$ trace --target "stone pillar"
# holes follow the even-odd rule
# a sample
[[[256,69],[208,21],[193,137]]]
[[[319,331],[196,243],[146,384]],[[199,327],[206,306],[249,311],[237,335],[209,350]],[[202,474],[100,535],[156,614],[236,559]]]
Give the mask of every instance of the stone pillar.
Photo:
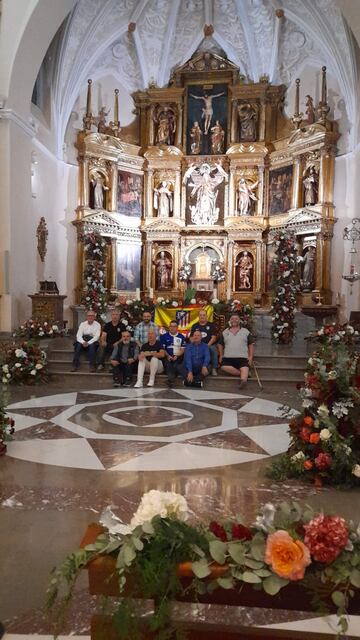
[[[292,202],[292,209],[295,209],[301,206],[301,161],[300,157],[296,157],[294,161],[293,187]]]

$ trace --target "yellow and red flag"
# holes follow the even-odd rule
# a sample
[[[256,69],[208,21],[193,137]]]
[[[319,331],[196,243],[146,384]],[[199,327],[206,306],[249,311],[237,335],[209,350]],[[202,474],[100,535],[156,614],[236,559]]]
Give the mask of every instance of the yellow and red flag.
[[[179,332],[186,334],[190,333],[191,328],[199,319],[199,312],[202,308],[206,311],[208,320],[211,322],[213,321],[213,309],[212,305],[205,305],[190,305],[182,307],[172,307],[168,308],[159,306],[155,308],[155,316],[154,321],[158,326],[168,328],[171,321],[176,320],[179,326]]]

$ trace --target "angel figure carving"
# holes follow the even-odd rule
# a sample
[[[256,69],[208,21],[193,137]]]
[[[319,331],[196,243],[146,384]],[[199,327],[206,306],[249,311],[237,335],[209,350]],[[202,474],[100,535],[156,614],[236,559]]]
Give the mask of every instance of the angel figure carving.
[[[208,163],[204,163],[197,167],[193,164],[188,168],[184,175],[183,184],[191,187],[190,198],[192,200],[196,198],[196,204],[190,205],[191,217],[192,223],[196,225],[210,225],[214,224],[218,221],[219,213],[219,207],[216,207],[216,203],[219,186],[223,181],[228,182],[228,177],[222,166],[216,162],[212,169]],[[191,181],[187,181],[191,178]]]
[[[259,182],[252,183],[246,180],[242,176],[239,181],[237,192],[238,196],[238,212],[239,216],[245,216],[250,214],[251,201],[256,202],[257,198],[253,192],[256,188]]]
[[[154,189],[154,208],[158,213],[158,217],[163,218],[168,218],[173,210],[173,196],[172,191],[168,188],[168,184],[166,181],[162,181],[159,186]]]

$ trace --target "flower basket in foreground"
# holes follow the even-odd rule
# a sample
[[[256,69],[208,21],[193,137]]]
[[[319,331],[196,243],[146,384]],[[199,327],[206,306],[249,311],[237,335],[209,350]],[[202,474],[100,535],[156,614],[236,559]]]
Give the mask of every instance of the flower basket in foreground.
[[[146,600],[154,600],[154,612],[148,623],[149,631],[156,631],[156,640],[166,640],[172,627],[171,608],[175,602],[191,602],[312,611],[322,613],[336,610],[339,617],[339,631],[345,633],[347,628],[346,612],[358,610],[360,603],[360,528],[340,517],[314,513],[310,507],[301,508],[297,503],[267,504],[251,526],[244,525],[240,518],[222,523],[213,521],[210,525],[186,523],[189,514],[186,501],[181,495],[153,490],[145,494],[129,525],[123,524],[108,507],[102,514],[101,525],[90,525],[79,550],[69,555],[61,567],[55,570],[48,591],[48,607],[57,613],[70,602],[75,582],[82,568],[89,569],[90,594],[122,598],[113,614],[112,623],[122,639],[147,638],[152,636],[136,635],[143,624],[142,614]]]

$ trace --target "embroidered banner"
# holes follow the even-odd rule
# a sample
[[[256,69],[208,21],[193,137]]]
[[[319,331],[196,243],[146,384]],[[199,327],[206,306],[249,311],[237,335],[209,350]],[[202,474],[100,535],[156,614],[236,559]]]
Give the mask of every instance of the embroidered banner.
[[[155,308],[155,316],[154,321],[158,326],[168,328],[171,321],[176,320],[179,326],[179,330],[183,333],[188,333],[193,325],[199,320],[199,312],[202,308],[206,311],[208,320],[211,322],[213,321],[213,309],[212,305],[192,305],[187,307],[175,307],[171,308],[159,307]]]

